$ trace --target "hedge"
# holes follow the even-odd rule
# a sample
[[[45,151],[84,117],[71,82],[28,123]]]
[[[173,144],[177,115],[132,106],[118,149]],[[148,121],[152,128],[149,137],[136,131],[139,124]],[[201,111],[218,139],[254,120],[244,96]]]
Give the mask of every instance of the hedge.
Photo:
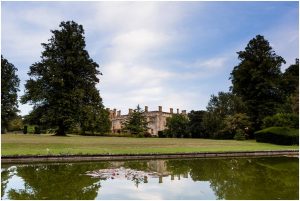
[[[271,127],[255,132],[255,137],[257,142],[264,142],[282,145],[299,145],[299,129],[290,128],[286,127]]]

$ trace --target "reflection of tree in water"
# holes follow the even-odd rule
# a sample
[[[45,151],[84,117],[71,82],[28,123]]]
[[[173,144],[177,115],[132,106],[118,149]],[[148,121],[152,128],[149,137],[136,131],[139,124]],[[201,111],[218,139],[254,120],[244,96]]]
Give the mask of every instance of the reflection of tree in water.
[[[298,158],[257,158],[215,159],[198,159],[180,160],[134,161],[103,163],[91,163],[67,165],[66,164],[54,165],[39,165],[19,166],[16,170],[2,169],[1,192],[3,196],[6,186],[12,172],[23,179],[25,183],[25,189],[21,190],[9,190],[8,195],[8,199],[95,199],[100,187],[100,180],[105,179],[95,178],[85,175],[88,171],[117,169],[121,167],[129,169],[134,173],[140,171],[144,171],[141,177],[129,177],[137,187],[142,183],[147,183],[149,179],[154,177],[158,179],[158,183],[161,183],[163,176],[171,175],[171,181],[175,174],[178,178],[190,176],[193,181],[209,181],[212,189],[215,193],[218,199],[298,199],[299,195],[298,189],[299,185],[298,178],[298,170],[299,166],[298,162]],[[148,174],[155,173],[148,178],[145,172]]]
[[[298,189],[299,185],[298,180],[298,168],[298,159],[294,158],[262,158],[248,159],[244,158],[234,159],[214,159],[192,160],[187,160],[183,161],[173,160],[167,161],[168,169],[172,172],[178,174],[185,174],[189,172],[191,178],[195,181],[208,181],[211,183],[211,187],[214,191],[219,199],[298,199],[299,195]]]
[[[83,174],[88,170],[95,168],[102,168],[107,167],[107,164],[102,163],[100,164],[82,164],[70,165],[66,164],[52,165],[33,165],[18,167],[17,170],[17,175],[23,179],[25,183],[25,189],[19,190],[11,189],[8,193],[8,198],[11,199],[77,199],[95,199],[100,185],[99,179],[91,178]]]
[[[9,180],[9,179],[14,175],[10,172],[13,171],[8,169],[2,168],[1,173],[1,199],[3,199],[3,198],[7,184]]]

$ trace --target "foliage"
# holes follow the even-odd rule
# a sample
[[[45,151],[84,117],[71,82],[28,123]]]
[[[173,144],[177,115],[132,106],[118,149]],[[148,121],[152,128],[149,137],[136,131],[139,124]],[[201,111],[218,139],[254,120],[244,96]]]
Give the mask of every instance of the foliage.
[[[203,121],[203,125],[205,129],[205,135],[210,137],[208,138],[211,138],[222,139],[223,137],[222,129],[224,128],[224,122],[222,117],[219,117],[221,116],[217,114],[212,112],[207,112],[204,116]]]
[[[237,52],[240,63],[236,66],[234,68],[231,74],[232,87],[231,88],[233,93],[241,97],[247,108],[247,112],[254,124],[255,130],[259,129],[262,123],[262,119],[267,116],[273,115],[279,105],[283,103],[284,97],[280,89],[281,75],[280,66],[286,61],[280,56],[276,55],[269,43],[263,36],[257,35],[256,37],[249,41],[244,51]]]
[[[168,117],[167,120],[166,125],[167,129],[165,131],[167,136],[170,137],[175,137],[179,138],[184,137],[189,137],[190,135],[189,131],[188,130],[188,125],[189,121],[187,117],[185,115],[181,114],[173,114],[172,117]]]
[[[278,113],[272,116],[268,116],[263,119],[263,128],[272,127],[284,127],[295,128],[299,128],[299,116],[295,114],[287,113]]]
[[[227,139],[232,139],[234,135],[231,134],[231,135],[224,131],[225,123],[224,121],[227,115],[233,115],[237,113],[244,113],[246,109],[246,108],[241,98],[235,95],[230,92],[219,92],[217,96],[213,95],[211,97],[207,107],[207,113],[204,115],[203,120],[203,126],[205,130],[206,136],[209,136],[210,138]]]
[[[237,114],[227,116],[224,121],[225,125],[225,128],[223,129],[223,133],[226,133],[233,137],[235,138],[233,139],[246,139],[248,136],[249,130],[251,130],[251,123],[248,116],[245,114],[241,113],[237,113]]]
[[[207,138],[208,136],[208,134],[204,131],[206,131],[203,123],[205,114],[206,114],[206,111],[196,111],[192,110],[188,115],[189,121],[188,127],[191,134],[191,137],[196,138]]]
[[[1,55],[1,133],[5,133],[5,130],[7,130],[9,125],[8,125],[10,121],[14,119],[17,115],[18,110],[17,107],[18,107],[17,102],[17,93],[20,81],[17,75],[16,74],[17,69],[14,65],[10,63]]]
[[[94,109],[98,112],[103,108],[102,100],[96,87],[99,80],[97,76],[102,74],[96,69],[100,66],[91,59],[88,53],[85,49],[85,40],[83,27],[72,21],[70,21],[60,23],[60,30],[55,30],[51,31],[53,34],[48,43],[42,43],[44,50],[41,57],[41,61],[33,64],[30,67],[29,76],[32,76],[25,84],[26,91],[24,96],[22,96],[22,103],[30,103],[34,104],[36,110],[41,108],[44,112],[38,112],[39,118],[42,122],[46,122],[51,128],[57,128],[56,135],[65,135],[69,128],[74,124],[91,124],[91,116],[95,116]],[[105,115],[98,118],[107,118]]]
[[[299,129],[290,128],[286,127],[271,127],[255,132],[255,137],[257,142],[265,142],[277,144],[282,145],[294,145],[299,144]]]
[[[246,134],[244,130],[239,129],[235,132],[234,139],[237,140],[246,140]]]
[[[122,124],[122,130],[123,130],[132,134],[136,135],[140,134],[144,134],[147,132],[148,128],[147,126],[148,124],[146,117],[144,114],[144,111],[140,108],[139,104],[136,109],[130,114],[129,115],[128,119]]]
[[[24,125],[23,129],[23,133],[26,134],[41,134],[41,128],[39,126],[35,125]]]
[[[299,86],[299,59],[296,59],[295,64],[290,65],[285,71],[282,76],[282,80],[281,87],[282,89],[285,93],[288,96],[294,93]]]
[[[240,97],[236,96],[237,95],[230,93],[232,92],[219,92],[217,96],[213,95],[212,95],[210,99],[207,107],[207,111],[215,114],[223,118],[228,115],[233,115],[237,113],[244,113],[246,109],[244,104]]]
[[[109,132],[111,127],[111,122],[109,118],[109,112],[101,107],[85,106],[84,107],[85,111],[86,111],[82,116],[82,120],[80,125],[81,129],[81,132],[84,134],[87,130],[92,132],[92,133],[96,132],[103,133]]]
[[[10,131],[21,131],[23,128],[23,121],[21,116],[16,116],[15,118],[10,121],[9,121],[7,130]]]
[[[285,71],[282,76],[281,89],[283,92],[285,96],[285,100],[283,104],[279,107],[278,112],[285,113],[290,113],[299,114],[299,59],[296,59],[296,63],[288,67]]]
[[[166,132],[162,131],[158,131],[158,137],[161,138],[166,138],[167,136],[166,137]]]

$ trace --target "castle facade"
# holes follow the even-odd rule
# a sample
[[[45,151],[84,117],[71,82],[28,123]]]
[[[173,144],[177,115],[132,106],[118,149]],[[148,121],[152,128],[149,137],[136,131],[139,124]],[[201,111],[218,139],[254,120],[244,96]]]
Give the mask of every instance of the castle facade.
[[[158,135],[158,131],[162,131],[166,129],[166,120],[168,117],[172,117],[173,113],[173,108],[170,108],[169,112],[163,112],[162,107],[163,106],[158,106],[158,110],[156,111],[148,111],[148,106],[145,106],[145,108],[144,113],[147,119],[148,125],[148,132],[152,135]],[[133,109],[129,109],[128,114],[124,115],[121,115],[121,110],[117,111],[116,109],[111,110],[108,108],[110,112],[110,119],[112,124],[111,129],[112,133],[120,133],[122,128],[122,123],[126,121],[126,120],[133,111]],[[187,115],[186,114],[186,110],[182,110],[181,114]],[[179,114],[179,109],[177,109],[177,114]]]

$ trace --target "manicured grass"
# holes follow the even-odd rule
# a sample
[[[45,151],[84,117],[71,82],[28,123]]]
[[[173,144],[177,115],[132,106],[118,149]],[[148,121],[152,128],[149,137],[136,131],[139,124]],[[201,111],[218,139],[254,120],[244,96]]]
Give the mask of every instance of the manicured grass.
[[[247,151],[270,150],[287,150],[294,149],[298,150],[300,146],[284,146],[265,143],[259,143],[254,140],[241,141],[229,140],[192,139],[160,138],[140,138],[118,137],[77,136],[75,135],[70,135],[66,137],[60,137],[48,135],[39,135],[3,134],[1,136],[1,146],[2,155],[39,155],[62,154],[128,154],[151,153],[174,153],[203,152],[226,151]]]

